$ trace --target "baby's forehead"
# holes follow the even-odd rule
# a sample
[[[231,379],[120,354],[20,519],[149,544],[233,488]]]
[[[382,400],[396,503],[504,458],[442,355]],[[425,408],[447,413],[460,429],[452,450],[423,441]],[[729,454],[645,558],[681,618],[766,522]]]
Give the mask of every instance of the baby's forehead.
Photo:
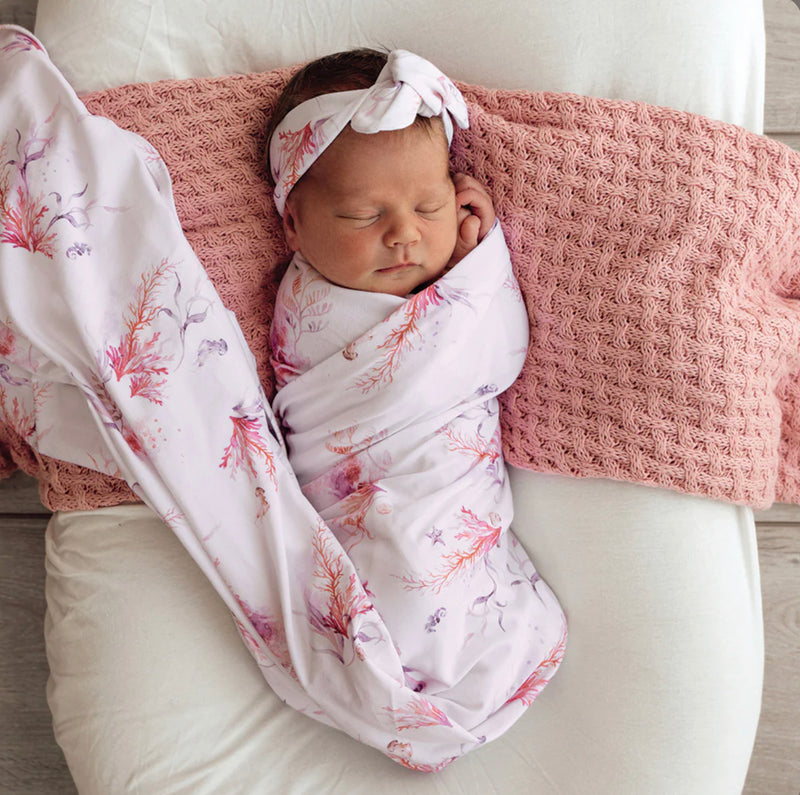
[[[335,174],[328,170],[321,170],[315,174],[309,173],[310,180],[315,182],[318,189],[333,199],[348,199],[355,197],[367,199],[381,197],[389,193],[413,194],[417,196],[433,196],[446,195],[452,190],[453,184],[449,169],[431,167],[416,169],[411,172],[401,170],[389,171],[385,169],[341,170]]]
[[[322,175],[328,174],[340,180],[344,177],[361,178],[367,181],[376,173],[384,177],[386,169],[395,172],[403,169],[417,171],[420,176],[439,176],[449,171],[449,149],[444,133],[440,136],[435,129],[415,126],[370,134],[356,132],[349,128],[344,129],[311,166],[309,171]]]

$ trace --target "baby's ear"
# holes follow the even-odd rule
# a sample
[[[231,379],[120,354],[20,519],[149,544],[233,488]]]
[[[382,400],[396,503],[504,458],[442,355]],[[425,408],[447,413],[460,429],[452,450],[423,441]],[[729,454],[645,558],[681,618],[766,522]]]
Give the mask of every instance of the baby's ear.
[[[296,216],[291,201],[287,198],[284,208],[284,213],[282,221],[284,233],[287,243],[292,251],[296,252],[300,250],[299,237],[297,230]]]

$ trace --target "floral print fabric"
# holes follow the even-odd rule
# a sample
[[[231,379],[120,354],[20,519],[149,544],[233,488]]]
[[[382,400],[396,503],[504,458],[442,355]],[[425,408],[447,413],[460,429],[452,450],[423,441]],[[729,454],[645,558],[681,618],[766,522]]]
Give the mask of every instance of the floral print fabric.
[[[505,729],[519,715],[557,665],[562,649],[546,648],[520,682],[507,682],[501,705],[458,704],[421,688],[394,639],[394,630],[375,605],[369,581],[303,493],[286,456],[282,436],[259,383],[252,356],[232,314],[226,310],[183,235],[172,201],[169,177],[161,159],[147,142],[88,112],[51,63],[38,42],[19,28],[0,29],[0,415],[39,452],[123,478],[177,535],[227,605],[267,682],[291,706],[376,748],[402,764],[420,770],[436,770]],[[503,664],[504,651],[497,650],[477,662],[490,691]],[[448,653],[435,644],[439,635],[423,626],[416,633],[431,654]],[[483,533],[479,515],[464,518],[465,532]],[[408,571],[406,576],[421,584],[428,573]],[[484,547],[494,542],[487,530]]]
[[[290,460],[303,491],[367,582],[374,606],[387,623],[402,655],[408,684],[424,694],[447,698],[453,711],[481,694],[481,709],[488,718],[537,667],[540,687],[552,675],[555,666],[538,667],[563,645],[564,620],[558,603],[509,529],[514,511],[501,450],[497,395],[511,385],[523,365],[528,339],[528,321],[500,225],[496,224],[479,246],[439,280],[409,298],[349,289],[330,283],[297,253],[279,287],[272,329],[272,359],[280,389],[272,404],[285,432]]]

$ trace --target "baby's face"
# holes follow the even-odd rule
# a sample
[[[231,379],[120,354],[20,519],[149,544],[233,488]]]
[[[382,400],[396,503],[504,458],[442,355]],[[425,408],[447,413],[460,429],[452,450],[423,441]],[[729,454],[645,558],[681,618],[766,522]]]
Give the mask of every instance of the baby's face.
[[[284,228],[291,250],[300,252],[311,265],[331,282],[349,288],[403,296],[441,275],[450,260],[456,243],[458,227],[454,185],[449,173],[448,153],[443,128],[414,125],[402,130],[360,135],[347,127],[323,153],[288,196],[284,217]]]

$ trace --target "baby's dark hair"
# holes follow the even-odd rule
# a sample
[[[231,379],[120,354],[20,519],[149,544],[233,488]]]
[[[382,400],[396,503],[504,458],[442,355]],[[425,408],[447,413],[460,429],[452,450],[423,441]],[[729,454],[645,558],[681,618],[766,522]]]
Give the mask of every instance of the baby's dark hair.
[[[271,171],[269,167],[269,146],[275,129],[291,110],[308,100],[324,94],[368,88],[373,85],[388,59],[386,52],[368,48],[359,48],[327,55],[313,61],[300,68],[290,79],[279,96],[267,128],[267,143],[266,152],[267,172],[272,182]]]
[[[269,180],[274,186],[269,161],[269,148],[272,137],[277,127],[290,111],[304,102],[315,97],[329,93],[370,88],[376,81],[388,58],[388,52],[369,48],[357,48],[327,55],[310,62],[294,73],[279,96],[267,127],[265,158]],[[417,116],[417,123],[430,127],[432,123],[431,119]]]

